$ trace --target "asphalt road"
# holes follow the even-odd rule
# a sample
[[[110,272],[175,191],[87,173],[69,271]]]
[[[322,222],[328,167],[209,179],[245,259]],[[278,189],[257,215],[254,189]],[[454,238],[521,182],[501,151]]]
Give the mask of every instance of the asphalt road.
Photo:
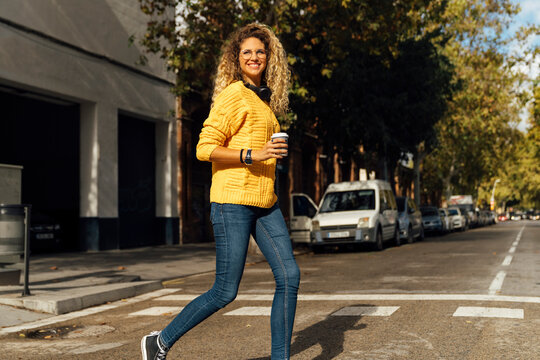
[[[363,251],[329,251],[322,254],[305,254],[297,257],[302,276],[292,347],[292,359],[540,359],[540,222],[516,221],[435,237],[428,237],[422,242],[388,248],[381,252]],[[53,327],[31,332],[21,332],[0,339],[0,359],[140,359],[139,341],[143,335],[166,325],[189,299],[207,290],[213,283],[213,273],[169,281],[161,292],[112,304],[111,309],[87,316],[83,313]],[[183,337],[170,352],[169,359],[241,359],[258,360],[269,359],[270,339],[269,312],[273,290],[273,279],[267,263],[247,265],[237,300],[208,319]]]

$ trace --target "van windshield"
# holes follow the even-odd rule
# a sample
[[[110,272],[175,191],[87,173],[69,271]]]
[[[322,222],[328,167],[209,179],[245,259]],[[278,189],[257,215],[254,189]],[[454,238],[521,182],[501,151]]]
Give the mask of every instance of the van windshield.
[[[327,193],[325,196],[320,211],[321,213],[328,212],[344,211],[365,210],[375,210],[375,190],[356,190],[354,191],[335,192]]]

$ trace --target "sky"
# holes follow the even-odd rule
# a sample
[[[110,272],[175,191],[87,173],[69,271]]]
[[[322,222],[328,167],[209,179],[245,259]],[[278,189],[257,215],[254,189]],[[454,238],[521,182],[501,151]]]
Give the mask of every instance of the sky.
[[[514,33],[521,26],[532,24],[540,25],[540,0],[512,0],[513,3],[521,5],[521,11],[515,18],[515,22],[509,27],[509,33]],[[535,62],[528,68],[523,68],[520,70],[529,74],[532,78],[536,78],[540,72],[540,58],[537,58]],[[529,112],[524,109],[521,115],[521,121],[517,128],[524,132],[527,130]],[[530,45],[540,46],[540,35],[537,35],[531,39]]]
[[[521,24],[531,23],[532,24],[540,24],[540,1],[536,0],[511,0],[515,4],[519,4],[522,10],[516,17],[517,22]],[[539,42],[538,35],[536,41]]]

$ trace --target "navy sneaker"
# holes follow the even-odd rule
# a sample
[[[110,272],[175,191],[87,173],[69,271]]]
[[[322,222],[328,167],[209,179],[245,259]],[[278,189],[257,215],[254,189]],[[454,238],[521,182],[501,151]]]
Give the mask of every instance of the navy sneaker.
[[[162,345],[159,340],[160,331],[154,331],[148,335],[144,336],[141,341],[141,347],[143,358],[143,360],[166,360],[166,356],[169,349]]]

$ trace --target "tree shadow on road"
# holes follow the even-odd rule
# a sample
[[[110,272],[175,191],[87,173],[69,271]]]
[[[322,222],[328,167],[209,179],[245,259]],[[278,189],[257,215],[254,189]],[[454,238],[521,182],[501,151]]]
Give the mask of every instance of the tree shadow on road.
[[[291,357],[300,353],[318,344],[322,347],[322,352],[312,360],[327,360],[335,358],[342,353],[344,349],[345,333],[350,330],[360,330],[366,328],[365,324],[356,324],[363,316],[335,316],[329,315],[324,319],[302,330],[295,333],[296,337],[291,347]],[[263,357],[261,358],[253,358],[248,360],[270,360],[270,357]],[[369,305],[355,305],[358,306],[371,306]]]

